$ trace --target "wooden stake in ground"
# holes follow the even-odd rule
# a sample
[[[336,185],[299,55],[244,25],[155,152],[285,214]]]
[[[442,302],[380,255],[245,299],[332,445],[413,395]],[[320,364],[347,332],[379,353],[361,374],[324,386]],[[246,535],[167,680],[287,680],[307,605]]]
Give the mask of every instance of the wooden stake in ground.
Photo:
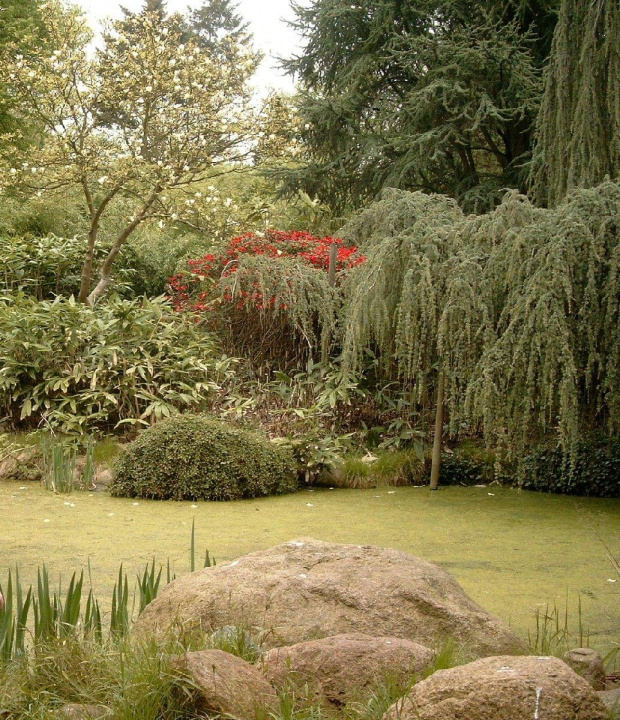
[[[441,453],[444,417],[444,393],[445,379],[443,371],[440,370],[438,376],[437,399],[436,415],[432,459],[430,489],[435,491],[438,487],[441,462]]]
[[[334,287],[336,280],[336,274],[338,255],[338,244],[334,243],[330,246],[329,253],[328,280],[330,287]],[[331,339],[329,331],[325,331],[323,336],[322,349],[322,361],[326,362],[329,356],[329,350]]]

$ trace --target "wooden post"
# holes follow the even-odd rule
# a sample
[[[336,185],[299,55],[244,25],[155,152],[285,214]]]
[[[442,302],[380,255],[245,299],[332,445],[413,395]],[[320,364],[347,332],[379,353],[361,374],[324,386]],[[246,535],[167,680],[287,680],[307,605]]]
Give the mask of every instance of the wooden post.
[[[329,255],[328,278],[329,285],[333,287],[335,285],[336,273],[337,262],[338,256],[338,244],[334,243],[330,246]]]
[[[331,287],[335,286],[339,244],[334,243],[330,246],[329,253],[328,278],[328,282]],[[322,349],[322,361],[325,362],[328,360],[330,344],[331,340],[329,331],[325,331],[323,334]]]
[[[438,487],[441,462],[441,454],[444,418],[444,390],[445,380],[443,370],[440,369],[438,376],[436,416],[435,425],[431,472],[430,489],[435,491]]]

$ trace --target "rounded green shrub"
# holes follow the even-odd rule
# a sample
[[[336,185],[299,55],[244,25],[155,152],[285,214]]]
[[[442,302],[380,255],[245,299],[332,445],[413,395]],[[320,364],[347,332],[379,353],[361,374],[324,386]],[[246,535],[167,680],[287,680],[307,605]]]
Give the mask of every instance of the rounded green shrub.
[[[136,440],[129,444],[117,461],[110,493],[115,496],[181,500],[228,500],[291,492],[297,489],[297,475],[295,463],[290,450],[272,443],[253,433],[202,415],[174,415],[143,431]]]

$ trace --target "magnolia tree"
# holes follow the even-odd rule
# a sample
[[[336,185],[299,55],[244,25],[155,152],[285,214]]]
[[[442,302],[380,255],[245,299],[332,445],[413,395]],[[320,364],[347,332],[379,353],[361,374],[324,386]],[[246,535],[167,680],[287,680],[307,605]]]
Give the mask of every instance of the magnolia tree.
[[[24,115],[43,129],[40,142],[21,152],[19,143],[12,142],[3,155],[5,185],[23,193],[55,193],[60,199],[69,187],[79,187],[89,219],[79,300],[93,304],[105,292],[117,254],[137,227],[150,220],[160,225],[185,219],[191,222],[213,210],[213,198],[203,191],[209,178],[232,170],[251,150],[249,139],[255,126],[248,83],[258,61],[246,38],[223,37],[229,62],[188,37],[184,18],[177,14],[162,18],[158,13],[146,13],[107,25],[103,47],[94,53],[90,45],[92,36],[81,13],[54,0],[40,10],[55,51],[36,50],[22,55],[9,45],[0,50],[0,73]],[[106,214],[113,207],[130,207],[98,273],[94,279],[94,255]]]

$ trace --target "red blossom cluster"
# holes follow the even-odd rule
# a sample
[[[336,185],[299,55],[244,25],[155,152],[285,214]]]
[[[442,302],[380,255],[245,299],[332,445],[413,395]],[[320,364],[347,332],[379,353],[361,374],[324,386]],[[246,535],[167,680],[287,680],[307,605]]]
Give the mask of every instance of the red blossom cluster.
[[[338,245],[336,269],[337,273],[354,267],[365,261],[365,257],[357,252],[357,247],[344,247],[340,238],[314,236],[309,233],[300,231],[287,232],[271,230],[263,235],[249,233],[233,238],[228,246],[217,255],[209,253],[200,258],[188,261],[188,272],[176,275],[169,279],[170,296],[177,311],[188,310],[200,312],[210,309],[210,298],[215,296],[212,288],[221,278],[236,272],[238,268],[237,260],[243,255],[264,256],[278,260],[292,257],[301,258],[313,267],[327,271],[329,267],[330,246]],[[275,297],[266,301],[259,293],[253,293],[251,297],[254,305],[261,310],[274,306],[276,302]],[[211,279],[212,286],[199,290],[205,279]],[[248,298],[248,292],[243,292],[244,299]],[[224,299],[232,300],[232,296]]]

